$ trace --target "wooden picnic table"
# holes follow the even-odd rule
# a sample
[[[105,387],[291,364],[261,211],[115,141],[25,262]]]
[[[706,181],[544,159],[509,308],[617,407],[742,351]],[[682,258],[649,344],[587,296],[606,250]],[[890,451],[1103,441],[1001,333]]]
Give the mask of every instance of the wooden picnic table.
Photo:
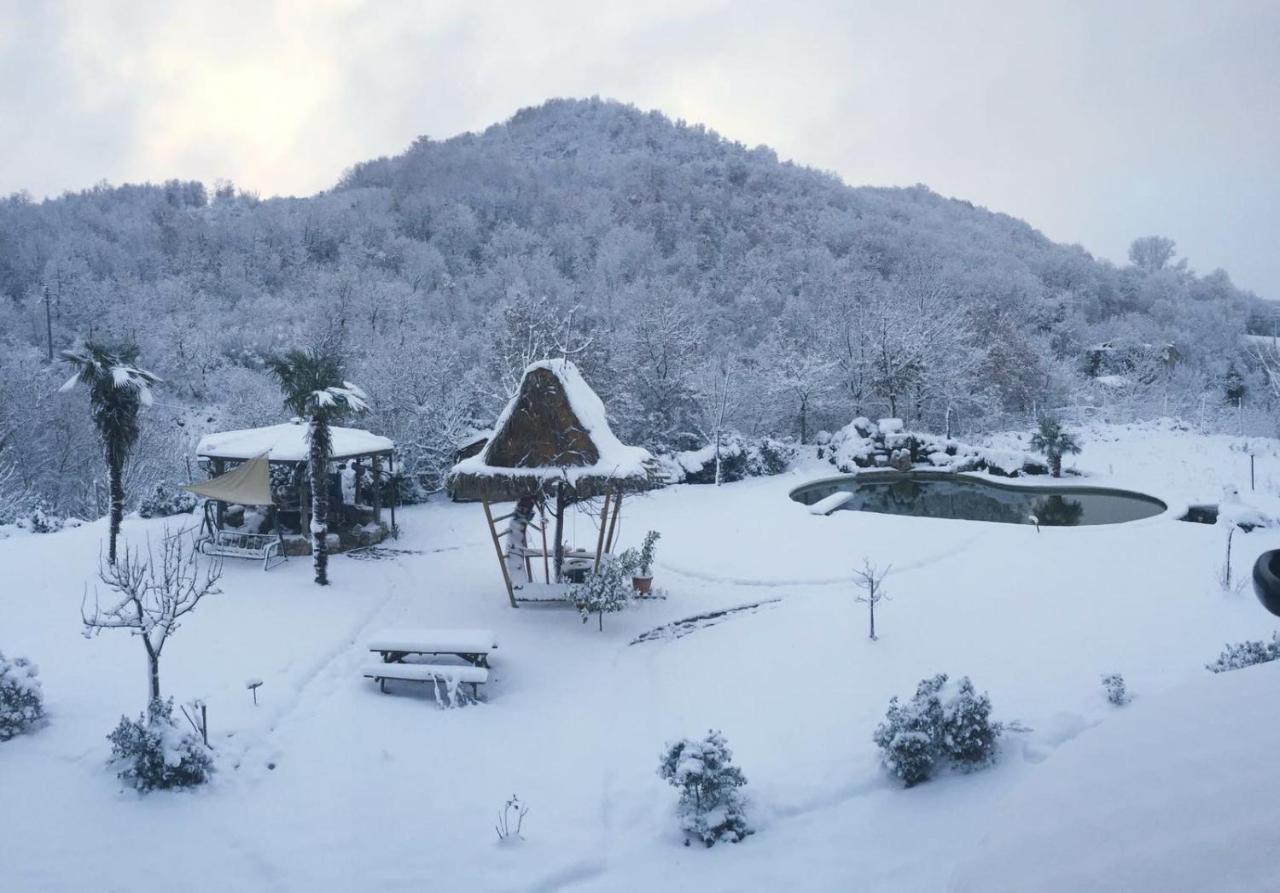
[[[481,629],[451,629],[397,628],[383,630],[371,637],[368,643],[369,650],[380,654],[384,663],[400,663],[410,656],[434,656],[447,655],[456,657],[475,667],[489,667],[489,656],[498,648],[496,638],[491,630]]]

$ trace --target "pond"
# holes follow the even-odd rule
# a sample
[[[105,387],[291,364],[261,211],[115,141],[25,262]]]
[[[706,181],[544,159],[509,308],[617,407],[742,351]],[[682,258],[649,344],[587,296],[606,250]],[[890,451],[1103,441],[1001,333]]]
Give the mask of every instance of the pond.
[[[926,517],[1024,524],[1038,523],[1042,526],[1077,526],[1121,523],[1161,515],[1168,507],[1158,499],[1135,492],[1105,488],[1007,485],[983,479],[929,472],[887,473],[877,472],[819,481],[797,488],[790,497],[808,506],[842,492],[851,494],[838,509]]]

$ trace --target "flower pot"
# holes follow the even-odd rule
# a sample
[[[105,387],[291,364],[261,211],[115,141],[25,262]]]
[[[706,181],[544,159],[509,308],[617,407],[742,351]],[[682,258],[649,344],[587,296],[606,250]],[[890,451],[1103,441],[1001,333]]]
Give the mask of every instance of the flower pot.
[[[649,593],[651,588],[652,580],[652,576],[633,576],[633,587],[636,592],[643,595]]]

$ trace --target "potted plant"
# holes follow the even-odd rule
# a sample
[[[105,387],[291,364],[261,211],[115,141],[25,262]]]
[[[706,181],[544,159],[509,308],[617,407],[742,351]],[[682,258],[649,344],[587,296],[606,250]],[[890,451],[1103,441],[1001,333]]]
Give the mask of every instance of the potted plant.
[[[646,535],[634,566],[632,581],[634,590],[642,595],[650,592],[652,581],[652,568],[654,557],[654,547],[656,542],[660,537],[659,532],[650,530]]]

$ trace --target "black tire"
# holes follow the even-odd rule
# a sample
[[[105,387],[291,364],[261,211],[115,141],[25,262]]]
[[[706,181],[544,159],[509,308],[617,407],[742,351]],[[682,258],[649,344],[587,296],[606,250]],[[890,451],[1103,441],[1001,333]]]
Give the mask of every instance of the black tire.
[[[1263,552],[1254,563],[1252,574],[1254,590],[1258,599],[1267,610],[1274,615],[1280,616],[1280,549]]]

